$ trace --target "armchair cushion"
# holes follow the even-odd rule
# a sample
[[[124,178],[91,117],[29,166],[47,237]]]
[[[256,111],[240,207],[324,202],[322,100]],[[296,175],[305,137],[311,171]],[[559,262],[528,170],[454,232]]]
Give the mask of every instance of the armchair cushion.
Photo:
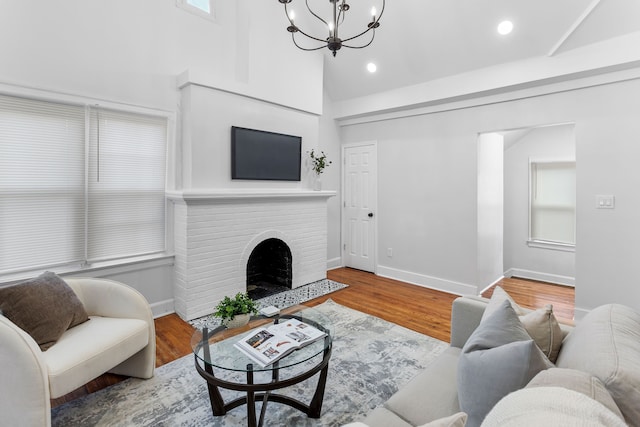
[[[52,397],[59,397],[83,385],[137,353],[140,349],[145,347],[153,337],[148,336],[148,323],[139,319],[97,317],[91,317],[91,321],[81,325],[66,332],[52,348],[43,354],[44,361],[47,367],[50,393]]]
[[[82,303],[71,288],[58,276],[51,272],[46,272],[35,278],[11,286],[0,288],[0,312],[15,324],[29,334],[38,344],[43,352],[51,347],[62,335],[65,331],[84,322],[89,319]]]

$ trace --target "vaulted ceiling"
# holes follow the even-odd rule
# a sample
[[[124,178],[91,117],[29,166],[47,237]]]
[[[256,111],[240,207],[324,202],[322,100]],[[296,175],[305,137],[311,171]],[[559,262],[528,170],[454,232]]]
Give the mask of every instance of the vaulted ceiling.
[[[324,48],[325,86],[332,100],[337,101],[369,95],[492,66],[526,60],[531,58],[559,56],[582,47],[640,31],[640,0],[387,0],[380,27],[372,44],[364,49],[341,49],[335,58]],[[380,11],[381,0],[353,0],[341,34],[343,38],[357,29],[347,24],[367,22],[369,11],[374,3]],[[496,28],[502,20],[510,20],[515,25],[512,33],[503,37],[497,33]],[[308,0],[319,13],[329,12],[329,6],[326,0]],[[377,73],[369,73],[365,67],[370,61],[377,65]],[[298,16],[304,12],[300,3]]]

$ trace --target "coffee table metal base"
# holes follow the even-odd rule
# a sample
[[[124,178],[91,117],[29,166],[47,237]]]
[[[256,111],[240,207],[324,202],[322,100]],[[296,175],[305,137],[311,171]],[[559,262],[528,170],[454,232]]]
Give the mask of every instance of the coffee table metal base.
[[[247,365],[246,384],[226,381],[215,376],[212,367],[208,364],[203,368],[195,357],[195,363],[197,371],[207,382],[210,400],[214,417],[225,415],[228,411],[243,405],[247,404],[247,411],[248,427],[255,427],[262,426],[267,405],[267,402],[275,402],[290,406],[304,413],[310,418],[319,418],[321,413],[329,362],[331,354],[331,343],[328,343],[322,355],[322,360],[310,369],[300,374],[283,380],[279,379],[280,369],[275,362],[272,371],[272,382],[254,384],[254,373],[252,364]],[[308,405],[296,399],[279,394],[272,393],[272,391],[287,387],[301,382],[310,378],[316,374],[320,372],[316,389],[310,403]],[[225,403],[220,393],[219,388],[245,392],[247,395]],[[256,416],[256,401],[263,401],[259,420]]]

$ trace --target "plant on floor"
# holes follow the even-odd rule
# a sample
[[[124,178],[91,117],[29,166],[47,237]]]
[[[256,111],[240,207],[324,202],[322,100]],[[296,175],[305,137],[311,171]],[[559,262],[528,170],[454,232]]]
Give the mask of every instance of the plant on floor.
[[[255,302],[249,297],[247,293],[239,293],[233,298],[226,296],[223,299],[216,307],[213,315],[222,319],[223,321],[227,319],[232,319],[234,316],[242,314],[258,314],[258,308]]]
[[[313,148],[309,154],[312,161],[312,168],[318,176],[323,173],[324,168],[331,164],[332,162],[327,160],[327,157],[323,151],[321,151],[321,155],[315,155]]]

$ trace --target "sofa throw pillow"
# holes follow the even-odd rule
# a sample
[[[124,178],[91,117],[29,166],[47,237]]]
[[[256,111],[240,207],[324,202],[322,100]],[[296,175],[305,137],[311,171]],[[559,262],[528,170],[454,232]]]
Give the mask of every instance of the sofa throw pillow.
[[[465,427],[466,423],[468,417],[466,413],[462,412],[458,412],[450,416],[438,419],[422,425],[417,427]]]
[[[604,385],[598,378],[593,376],[586,372],[577,370],[560,368],[550,368],[539,373],[527,384],[526,388],[541,387],[561,387],[581,393],[599,402],[623,420],[623,415],[610,394]]]
[[[549,359],[553,363],[555,363],[562,344],[563,334],[559,324],[553,312],[553,306],[549,304],[542,308],[529,312],[518,305],[508,293],[501,286],[496,286],[489,302],[482,317],[483,321],[499,308],[503,301],[509,301],[529,334],[534,340],[538,346]]]
[[[510,302],[505,300],[493,314],[480,323],[463,348],[458,362],[457,381],[460,409],[468,414],[467,426],[473,427],[479,426],[487,414],[499,400],[511,392],[524,387],[538,372],[553,366],[524,329]]]
[[[35,278],[11,286],[0,288],[0,309],[6,317],[32,337],[38,344],[43,352],[53,345],[66,330],[88,320],[87,314],[82,303],[67,283],[54,273],[46,272]]]
[[[522,389],[510,394],[501,400],[491,411],[482,423],[482,427],[539,427],[543,426],[582,427],[626,427],[625,421],[598,402],[578,392],[562,387],[536,387]]]
[[[555,363],[562,345],[563,333],[557,320],[553,313],[552,305],[549,304],[544,307],[526,314],[520,317],[521,322],[528,333],[542,351],[549,359],[552,363]]]
[[[524,315],[525,312],[501,286],[495,286],[492,295],[482,316],[481,321],[483,321],[493,314],[493,313],[499,309],[504,301],[509,301],[515,312],[519,316]]]

